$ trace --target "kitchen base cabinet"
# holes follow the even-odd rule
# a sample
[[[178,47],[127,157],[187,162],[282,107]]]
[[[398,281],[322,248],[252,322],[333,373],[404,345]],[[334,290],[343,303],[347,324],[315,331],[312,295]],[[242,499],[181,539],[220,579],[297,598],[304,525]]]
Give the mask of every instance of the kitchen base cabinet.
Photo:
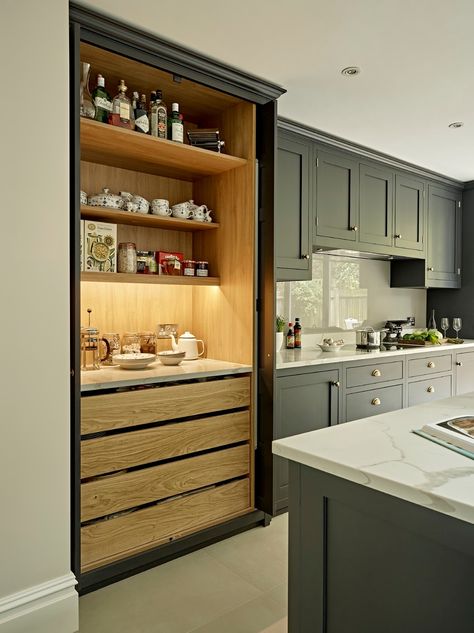
[[[439,377],[433,377],[426,380],[416,381],[410,382],[408,386],[408,406],[412,406],[423,403],[433,401],[438,399],[450,397],[452,394],[452,375],[448,375]]]
[[[403,408],[403,384],[374,388],[367,390],[347,393],[345,398],[346,418],[347,422]]]
[[[474,352],[464,352],[455,354],[455,385],[456,396],[474,391]]]

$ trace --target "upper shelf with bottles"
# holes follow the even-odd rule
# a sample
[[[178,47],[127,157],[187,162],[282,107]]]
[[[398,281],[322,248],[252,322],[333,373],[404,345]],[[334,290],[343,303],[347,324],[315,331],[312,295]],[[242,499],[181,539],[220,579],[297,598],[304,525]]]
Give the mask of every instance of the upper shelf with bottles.
[[[89,90],[93,92],[98,74],[105,76],[107,92],[113,98],[122,79],[129,88],[126,94],[131,98],[134,91],[147,96],[159,88],[168,107],[168,119],[171,119],[171,103],[179,103],[179,111],[183,113],[181,128],[183,143],[152,136],[122,127],[81,117],[81,159],[88,161],[136,171],[186,180],[197,180],[203,177],[215,175],[243,166],[247,163],[248,151],[235,142],[234,130],[230,130],[226,140],[227,112],[242,103],[240,99],[176,76],[153,67],[127,59],[91,45],[81,43],[81,60],[90,63]],[[210,128],[220,131],[220,138],[226,141],[225,154],[187,145],[187,130]]]

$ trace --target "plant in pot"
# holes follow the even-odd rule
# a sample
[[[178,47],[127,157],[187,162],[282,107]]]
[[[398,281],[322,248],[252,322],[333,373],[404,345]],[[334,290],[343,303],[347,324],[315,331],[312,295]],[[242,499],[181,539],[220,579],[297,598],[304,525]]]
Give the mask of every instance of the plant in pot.
[[[278,351],[283,348],[284,333],[286,324],[286,319],[280,315],[276,315],[276,345],[275,349]]]

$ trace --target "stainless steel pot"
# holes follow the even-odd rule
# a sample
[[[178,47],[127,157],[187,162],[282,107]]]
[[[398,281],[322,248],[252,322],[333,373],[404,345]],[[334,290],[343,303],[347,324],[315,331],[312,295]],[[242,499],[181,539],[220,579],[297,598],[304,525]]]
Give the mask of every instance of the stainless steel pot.
[[[379,348],[385,332],[377,331],[370,327],[362,329],[356,331],[356,342],[357,348],[370,349]]]

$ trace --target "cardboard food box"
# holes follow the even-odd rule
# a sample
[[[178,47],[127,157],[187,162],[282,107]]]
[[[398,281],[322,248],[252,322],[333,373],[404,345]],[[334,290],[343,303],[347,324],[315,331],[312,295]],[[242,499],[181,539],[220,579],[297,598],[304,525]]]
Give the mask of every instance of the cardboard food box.
[[[81,219],[80,224],[80,270],[84,272],[85,264],[84,241],[84,229],[85,221]]]
[[[156,259],[158,263],[159,275],[182,275],[183,269],[182,264],[184,257],[183,253],[174,252],[156,251]]]
[[[96,272],[116,272],[117,268],[117,224],[84,220],[84,235],[83,239],[84,249],[84,270]]]

